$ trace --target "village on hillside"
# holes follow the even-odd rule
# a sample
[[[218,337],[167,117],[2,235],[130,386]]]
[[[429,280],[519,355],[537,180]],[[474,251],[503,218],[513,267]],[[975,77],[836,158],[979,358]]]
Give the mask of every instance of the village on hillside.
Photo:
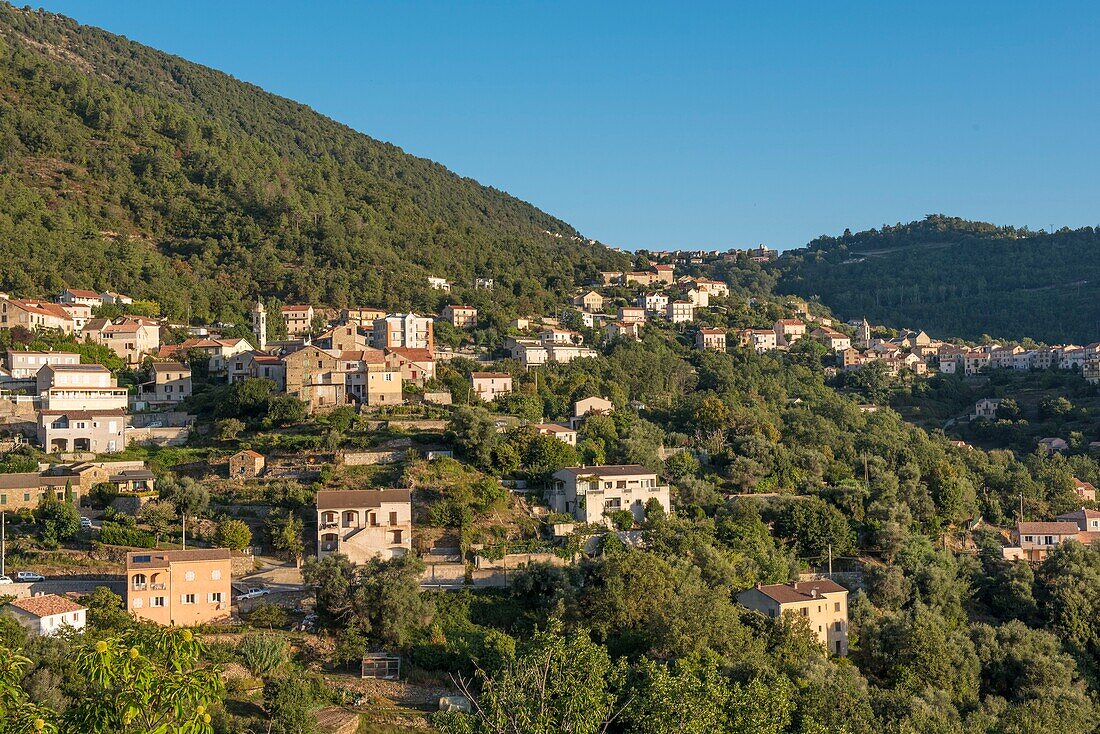
[[[0,296],[0,327],[9,343],[0,372],[0,451],[10,470],[0,474],[0,510],[4,515],[8,549],[25,569],[9,574],[0,560],[0,580],[14,596],[9,612],[34,635],[84,627],[87,608],[79,602],[96,584],[113,588],[132,617],[165,626],[225,624],[287,615],[304,631],[317,624],[302,561],[340,558],[359,565],[417,557],[417,582],[422,589],[507,588],[517,571],[542,564],[563,568],[601,549],[610,535],[628,546],[644,547],[646,527],[675,512],[676,501],[666,473],[643,463],[580,462],[596,426],[627,425],[648,410],[644,402],[595,393],[574,400],[565,420],[547,421],[542,406],[529,410],[530,380],[549,379],[555,368],[598,357],[617,345],[667,339],[699,353],[810,356],[829,379],[869,369],[910,382],[944,374],[973,378],[997,370],[1066,370],[1100,383],[1100,342],[1082,346],[970,345],[934,339],[922,331],[891,331],[862,319],[840,322],[819,307],[796,300],[734,299],[728,282],[677,271],[738,257],[766,265],[776,253],[763,248],[735,253],[650,253],[647,269],[604,273],[580,287],[558,313],[517,316],[496,344],[464,338],[480,328],[478,308],[451,301],[461,289],[445,278],[430,275],[423,285],[445,302],[438,314],[396,313],[368,306],[334,309],[321,304],[286,304],[273,311],[257,299],[247,324],[178,325],[149,315],[149,306],[117,293],[67,288],[52,301]],[[832,655],[848,654],[848,596],[853,584],[839,585],[830,562],[805,569],[793,583],[756,584],[735,596],[739,605],[771,618],[804,615],[820,644]],[[1021,516],[998,536],[1003,560],[1041,564],[1055,547],[1073,541],[1088,546],[1100,540],[1100,518],[1094,485],[1073,477],[1078,509],[1047,517]],[[477,451],[472,406],[488,406],[488,431],[538,444],[549,457],[542,474],[487,476],[457,459]],[[58,505],[71,506],[80,519],[59,553],[36,548],[35,537]],[[362,675],[387,677],[395,658],[366,655]],[[974,406],[973,420],[996,417],[1000,400],[983,399]],[[1040,451],[1065,452],[1067,441],[1051,436],[1038,443]],[[465,510],[444,497],[459,488],[471,497]],[[314,424],[328,439],[305,440],[300,427]],[[658,457],[672,461],[684,447],[657,446]],[[495,279],[478,277],[469,288],[491,293]],[[475,529],[482,519],[496,522],[495,536]],[[70,349],[30,348],[41,343],[69,343]],[[752,325],[730,325],[735,309]],[[456,523],[445,515],[454,510],[468,514]],[[861,402],[859,411],[874,412],[882,406]]]

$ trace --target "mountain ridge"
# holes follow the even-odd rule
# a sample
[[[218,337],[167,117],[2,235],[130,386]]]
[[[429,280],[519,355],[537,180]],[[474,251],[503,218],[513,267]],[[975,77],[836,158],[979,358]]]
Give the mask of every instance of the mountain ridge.
[[[12,204],[8,218],[0,218],[0,255],[21,266],[21,273],[0,273],[0,288],[26,295],[47,295],[63,286],[109,288],[160,302],[168,314],[204,319],[240,318],[247,298],[261,294],[342,305],[363,304],[426,309],[437,305],[422,293],[424,276],[432,273],[468,286],[475,276],[495,277],[506,289],[497,296],[519,308],[540,308],[558,300],[575,282],[603,269],[626,266],[628,258],[583,240],[572,226],[524,201],[356,131],[305,106],[225,74],[55,14],[0,5],[0,169],[0,190]],[[46,267],[33,256],[44,251]]]
[[[1090,227],[1046,233],[935,214],[918,221],[832,237],[820,236],[804,247],[784,252],[778,289],[804,297],[816,297],[845,318],[863,317],[895,326],[919,327],[943,336],[979,339],[986,335],[1015,340],[1030,338],[1051,342],[1093,342],[1100,337],[1100,231]]]

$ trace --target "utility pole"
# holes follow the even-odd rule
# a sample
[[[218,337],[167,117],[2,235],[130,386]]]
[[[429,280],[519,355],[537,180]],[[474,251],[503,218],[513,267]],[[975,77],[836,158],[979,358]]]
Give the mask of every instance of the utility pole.
[[[183,518],[182,523],[182,542],[183,550],[186,550],[186,513],[184,513],[182,517]]]
[[[1025,519],[1024,514],[1024,496],[1022,492],[1020,495],[1020,510],[1019,508],[1020,516],[1020,522],[1024,522]]]
[[[0,576],[6,575],[5,570],[6,542],[6,511],[0,511]]]
[[[831,581],[833,577],[833,560],[832,547],[831,542],[828,546],[828,576]]]

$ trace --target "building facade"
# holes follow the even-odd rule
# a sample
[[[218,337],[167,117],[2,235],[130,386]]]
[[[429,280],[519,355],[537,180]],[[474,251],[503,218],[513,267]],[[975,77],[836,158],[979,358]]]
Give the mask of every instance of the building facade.
[[[318,549],[318,559],[336,553],[345,554],[353,563],[362,563],[373,557],[386,559],[399,557],[411,552],[412,517],[410,489],[384,489],[380,490],[320,490],[316,496]]]
[[[126,609],[140,619],[167,626],[187,626],[207,623],[229,618],[231,602],[231,552],[227,549],[194,549],[169,551],[153,550],[128,553],[126,563]]]

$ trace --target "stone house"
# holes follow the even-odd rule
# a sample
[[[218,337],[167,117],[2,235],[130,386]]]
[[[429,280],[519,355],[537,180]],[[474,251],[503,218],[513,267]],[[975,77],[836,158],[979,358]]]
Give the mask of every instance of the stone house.
[[[265,470],[266,460],[262,454],[252,450],[244,450],[232,455],[229,459],[229,478],[241,479],[254,478],[261,476]]]

